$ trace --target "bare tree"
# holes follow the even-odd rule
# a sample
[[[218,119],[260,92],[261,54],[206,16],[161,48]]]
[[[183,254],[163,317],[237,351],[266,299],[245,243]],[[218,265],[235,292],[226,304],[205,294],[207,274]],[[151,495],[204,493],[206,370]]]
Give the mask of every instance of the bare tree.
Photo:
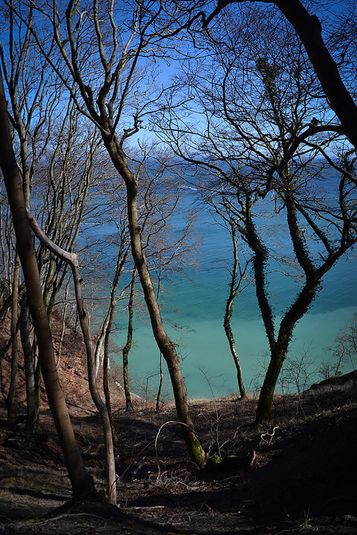
[[[37,214],[50,237],[69,250],[73,248],[86,212],[87,193],[94,180],[94,161],[98,147],[98,139],[91,130],[81,123],[79,114],[70,97],[63,110],[60,103],[63,92],[61,85],[52,81],[46,60],[39,54],[31,31],[33,22],[33,10],[31,6],[23,6],[27,17],[26,24],[13,14],[14,3],[10,2],[8,7],[2,7],[8,24],[2,35],[3,41],[0,46],[0,57],[5,76],[6,87],[11,105],[11,122],[14,128],[17,152],[26,205],[29,209],[31,193]],[[35,429],[39,412],[39,401],[40,375],[36,352],[36,339],[30,343],[31,322],[27,309],[27,298],[21,299],[21,336],[26,365],[25,372],[28,411],[33,433]],[[44,298],[47,314],[51,318],[56,297],[61,288],[66,276],[67,265],[40,246],[37,252]]]
[[[356,186],[353,155],[345,148],[340,126],[333,123],[328,113],[314,97],[315,78],[308,65],[303,49],[289,33],[281,31],[281,22],[270,20],[269,27],[260,20],[258,29],[251,18],[242,22],[238,33],[231,34],[226,30],[233,26],[228,16],[214,35],[208,36],[206,44],[212,55],[196,66],[191,58],[186,79],[178,79],[178,94],[168,93],[166,114],[162,114],[160,136],[169,141],[174,151],[203,175],[202,187],[219,199],[224,192],[241,236],[253,254],[253,268],[257,298],[270,348],[271,358],[260,396],[256,419],[258,423],[270,417],[275,386],[296,324],[308,310],[320,287],[323,277],[335,263],[356,242],[355,211],[352,201]],[[299,276],[296,296],[283,314],[277,330],[272,297],[269,293],[268,283],[274,247],[263,227],[260,213],[263,209],[276,219],[278,225],[284,225],[290,242],[285,255],[274,255],[274,261],[282,267],[290,264]],[[313,190],[328,172],[340,177],[333,182],[335,196]],[[223,43],[221,33],[227,37]],[[337,155],[330,155],[335,148]]]
[[[237,381],[241,400],[246,399],[246,391],[243,380],[243,374],[234,334],[232,329],[231,322],[233,311],[234,303],[238,294],[244,290],[249,282],[247,275],[247,271],[252,259],[242,261],[239,254],[238,243],[239,229],[234,214],[231,213],[230,203],[223,194],[219,203],[216,198],[211,199],[206,196],[206,202],[210,203],[223,224],[229,230],[232,246],[233,261],[232,264],[228,296],[227,295],[224,317],[224,328],[237,374]]]
[[[82,290],[82,278],[80,274],[79,267],[78,257],[74,252],[70,253],[57,246],[55,243],[46,236],[29,211],[28,216],[31,227],[41,242],[57,256],[61,258],[68,263],[71,268],[75,290],[77,309],[87,355],[87,362],[89,386],[91,395],[102,421],[104,433],[106,453],[107,483],[107,494],[109,503],[116,504],[116,479],[114,455],[114,447],[113,430],[108,408],[107,404],[103,402],[99,392],[96,380],[95,357],[90,328],[89,315],[85,305]]]
[[[52,339],[42,295],[39,272],[33,248],[33,239],[26,212],[26,207],[22,184],[17,164],[13,150],[8,118],[6,100],[0,70],[0,166],[3,173],[9,200],[17,242],[17,246],[26,285],[29,305],[37,338],[39,350],[39,357],[49,403],[64,452],[65,461],[72,486],[72,491],[75,498],[87,496],[93,492],[93,484],[90,476],[85,469],[80,451],[74,435],[63,393],[60,386],[53,347]]]
[[[300,0],[292,0],[288,2],[284,0],[254,0],[249,3],[272,4],[276,6],[293,27],[303,44],[331,108],[335,112],[341,123],[344,132],[352,144],[357,148],[357,107],[340,74],[338,66],[331,53],[326,46],[322,33],[323,29],[320,21],[316,14],[310,14],[308,10]],[[207,16],[203,14],[203,28],[208,28],[209,24],[228,6],[247,2],[249,0],[218,0],[215,9]],[[348,15],[353,21],[353,13]]]
[[[188,266],[192,252],[192,247],[190,243],[190,233],[193,221],[193,214],[188,212],[184,227],[178,231],[173,225],[172,220],[181,208],[180,192],[177,186],[177,177],[169,172],[172,161],[152,147],[142,146],[144,156],[137,162],[141,185],[139,198],[140,210],[140,221],[142,241],[146,257],[150,262],[156,288],[156,298],[159,303],[165,279],[182,272],[184,264]],[[127,339],[123,351],[123,365],[124,387],[128,401],[130,393],[127,374],[128,358],[132,345],[133,339],[134,306],[139,305],[139,300],[134,300],[135,289],[132,284],[136,282],[136,275],[133,270],[128,305],[128,320]],[[157,407],[160,406],[160,400],[163,378],[163,358],[160,350],[159,357],[159,390],[157,398]]]
[[[57,1],[53,0],[51,12],[47,4],[36,3],[34,7],[52,29],[57,51],[61,59],[61,63],[53,59],[53,54],[42,38],[41,31],[33,32],[43,55],[72,95],[82,113],[96,125],[113,164],[126,187],[128,216],[132,253],[142,286],[151,321],[153,332],[158,345],[167,363],[172,383],[178,418],[183,424],[182,428],[189,453],[194,461],[201,466],[205,461],[205,453],[195,432],[188,410],[186,390],[175,345],[167,334],[163,324],[142,242],[138,210],[138,194],[139,186],[135,173],[129,164],[126,146],[129,139],[139,131],[142,121],[157,97],[146,96],[142,81],[149,58],[161,56],[160,44],[161,38],[169,33],[175,14],[170,18],[164,13],[162,5],[149,2],[135,2],[129,13],[119,12],[126,20],[120,32],[116,19],[118,15],[114,0],[109,2],[108,8],[96,0],[84,5],[74,0],[69,1],[65,11]],[[95,84],[91,73],[94,67],[96,71]],[[89,40],[96,45],[88,49]],[[73,82],[76,88],[74,93]]]
[[[355,314],[352,320],[345,328],[341,330],[336,338],[333,346],[328,349],[332,355],[331,359],[322,363],[319,372],[323,379],[327,379],[331,377],[341,375],[345,370],[346,366],[350,369],[355,369],[357,362],[357,315]]]

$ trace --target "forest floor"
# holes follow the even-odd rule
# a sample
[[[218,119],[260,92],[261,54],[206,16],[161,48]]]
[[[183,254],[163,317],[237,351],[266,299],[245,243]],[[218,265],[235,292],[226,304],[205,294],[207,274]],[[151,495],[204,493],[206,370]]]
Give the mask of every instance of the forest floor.
[[[0,534],[118,534],[122,535],[172,533],[212,535],[219,534],[357,534],[357,388],[355,379],[340,385],[328,384],[299,395],[276,397],[273,418],[269,423],[257,427],[253,424],[257,400],[238,401],[232,398],[190,401],[190,406],[193,420],[206,448],[213,454],[219,449],[225,455],[234,454],[243,460],[234,467],[224,470],[212,468],[199,472],[188,459],[173,405],[167,402],[159,413],[149,404],[137,401],[135,412],[125,413],[120,395],[114,396],[115,421],[118,437],[117,471],[118,475],[118,517],[107,515],[95,504],[67,512],[58,508],[71,498],[70,484],[64,467],[62,455],[43,391],[39,433],[32,442],[26,441],[22,422],[11,426],[6,419],[4,398],[0,403]],[[97,489],[104,494],[105,469],[102,432],[99,420],[89,399],[81,345],[69,337],[59,367],[75,429],[87,467],[94,479]],[[254,462],[249,468],[243,459],[253,450],[257,453]],[[6,391],[6,360],[2,364],[2,392]],[[25,411],[20,399],[19,413]],[[20,380],[19,393],[23,396]]]

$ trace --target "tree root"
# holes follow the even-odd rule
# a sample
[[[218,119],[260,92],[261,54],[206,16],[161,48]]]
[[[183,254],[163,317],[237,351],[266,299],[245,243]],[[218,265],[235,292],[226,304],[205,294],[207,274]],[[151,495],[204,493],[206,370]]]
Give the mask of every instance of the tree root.
[[[48,523],[70,517],[84,517],[101,518],[107,520],[119,521],[122,523],[133,524],[133,530],[135,525],[142,525],[167,534],[172,533],[186,535],[212,535],[211,530],[194,530],[191,528],[179,527],[142,518],[133,513],[128,510],[122,510],[117,507],[106,502],[104,498],[98,495],[88,497],[78,500],[70,500],[42,517],[31,519],[24,521],[7,524],[6,528],[11,529],[22,528],[27,526],[32,529],[37,526],[40,526]],[[225,531],[225,530],[217,532],[221,535],[242,535],[247,534],[252,535],[257,532],[250,530]]]

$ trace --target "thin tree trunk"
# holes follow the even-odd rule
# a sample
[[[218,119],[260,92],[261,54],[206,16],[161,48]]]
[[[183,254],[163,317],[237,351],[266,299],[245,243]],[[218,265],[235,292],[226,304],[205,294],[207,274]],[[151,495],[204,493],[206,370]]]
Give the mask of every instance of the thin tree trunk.
[[[231,315],[230,304],[227,300],[226,311],[224,321],[224,326],[226,334],[229,344],[232,357],[236,368],[237,378],[238,385],[240,394],[240,399],[242,400],[246,398],[246,392],[244,384],[243,379],[242,371],[239,357],[236,348],[235,342],[234,335],[231,328],[230,321]]]
[[[96,376],[98,372],[101,359],[100,355],[103,346],[103,389],[105,398],[105,402],[107,409],[112,431],[113,446],[117,448],[117,436],[114,423],[112,409],[109,382],[109,344],[112,325],[116,303],[116,292],[120,277],[124,268],[128,253],[128,247],[126,247],[125,232],[123,228],[121,236],[121,244],[118,251],[116,266],[115,272],[111,287],[110,298],[106,317],[102,325],[101,332],[97,340],[94,359],[96,368]]]
[[[5,398],[6,398],[4,381],[3,370],[3,362],[5,357],[11,346],[11,338],[9,338],[7,342],[1,347],[0,348],[0,395],[1,395]]]
[[[117,446],[117,437],[114,423],[113,416],[109,383],[109,343],[112,321],[114,313],[114,308],[111,309],[110,319],[106,333],[105,337],[104,346],[103,372],[103,389],[105,398],[105,402],[107,409],[111,427],[112,433],[113,446],[116,448]]]
[[[141,239],[141,228],[139,224],[137,201],[137,186],[135,178],[128,168],[125,156],[116,138],[105,133],[108,129],[108,125],[103,123],[102,138],[113,163],[126,185],[129,228],[132,254],[139,276],[151,322],[153,333],[157,344],[167,364],[173,389],[176,409],[178,420],[183,423],[183,434],[189,455],[194,462],[201,467],[205,464],[206,454],[194,429],[189,413],[186,389],[180,366],[179,358],[174,344],[167,334],[162,321],[159,305],[155,293],[146,258],[144,254]]]
[[[128,250],[124,251],[124,243],[122,240],[122,247],[119,248],[115,274],[112,284],[111,290],[109,308],[108,306],[107,321],[105,322],[104,335],[104,343],[103,366],[103,387],[106,405],[112,430],[112,434],[114,447],[117,447],[117,437],[114,424],[111,401],[109,382],[109,344],[112,325],[115,310],[116,300],[116,292],[120,277],[126,261]]]
[[[133,332],[134,303],[135,288],[136,280],[136,268],[134,268],[132,273],[132,277],[130,285],[130,291],[128,303],[128,316],[127,337],[125,345],[122,350],[123,360],[123,384],[126,403],[126,411],[133,411],[134,409],[131,397],[130,387],[129,380],[129,372],[128,368],[129,364],[129,354],[132,346]]]
[[[244,385],[240,360],[237,352],[234,335],[231,326],[231,320],[233,311],[234,301],[237,295],[238,291],[237,276],[238,278],[238,250],[236,234],[236,228],[233,222],[230,223],[231,231],[231,236],[233,248],[233,265],[229,290],[229,292],[226,303],[224,319],[224,327],[231,353],[236,369],[237,379],[240,395],[240,399],[242,400],[246,398],[246,393]]]
[[[91,396],[100,416],[103,428],[106,454],[107,492],[108,503],[116,504],[116,478],[114,452],[114,444],[111,421],[109,415],[108,409],[101,397],[98,388],[96,380],[96,373],[95,356],[92,344],[88,312],[86,310],[82,293],[82,279],[80,275],[77,255],[63,250],[48,238],[44,233],[30,213],[27,214],[32,228],[39,240],[52,252],[61,258],[69,264],[71,268],[73,277],[75,292],[78,315],[84,342],[86,348],[88,375],[89,387]]]
[[[18,303],[20,271],[20,262],[18,252],[16,251],[14,266],[12,285],[11,323],[11,345],[12,349],[11,354],[11,369],[9,390],[7,400],[8,420],[14,420],[17,416],[17,397],[16,399],[17,391],[18,367],[18,339],[17,335],[18,325],[17,327],[18,319]]]
[[[12,142],[8,119],[6,100],[2,80],[2,74],[0,69],[0,166],[3,173],[17,241],[17,247],[24,275],[25,284],[27,289],[28,301],[35,331],[39,350],[39,358],[49,403],[63,450],[65,461],[72,486],[73,498],[80,498],[93,493],[93,483],[91,477],[85,469],[80,451],[73,430],[65,400],[60,384],[57,371],[52,339],[46,311],[43,301],[40,277],[33,244],[32,234],[27,216],[21,179],[12,146]]]
[[[121,234],[121,244],[118,250],[115,272],[111,287],[109,304],[108,305],[107,312],[101,327],[101,332],[97,338],[94,358],[95,360],[96,376],[98,375],[99,369],[103,362],[105,349],[107,342],[107,350],[109,347],[109,340],[114,313],[115,310],[116,292],[120,278],[124,268],[129,249],[126,245],[125,235],[124,230]]]
[[[136,267],[139,275],[151,321],[153,333],[159,348],[167,364],[173,389],[177,414],[180,422],[184,423],[183,430],[185,440],[188,451],[192,459],[199,467],[205,465],[206,454],[194,429],[192,421],[189,414],[186,389],[180,366],[179,358],[174,344],[167,334],[163,324],[159,307],[145,257],[142,249],[141,234],[137,210],[137,189],[135,183],[131,177],[131,181],[126,180],[128,213],[132,252]]]
[[[160,409],[160,402],[161,394],[163,383],[163,356],[160,350],[159,359],[159,384],[156,399],[156,411],[158,412]],[[160,291],[161,291],[162,270],[160,270],[158,277],[157,290],[156,297],[159,302]]]
[[[81,327],[87,355],[88,374],[90,393],[100,415],[102,422],[104,434],[106,457],[107,487],[107,495],[109,503],[116,505],[117,499],[115,462],[114,441],[113,437],[111,420],[109,414],[108,408],[102,400],[97,387],[96,378],[95,361],[91,338],[88,313],[85,308],[82,293],[82,280],[79,274],[78,265],[71,264],[73,276],[78,312],[79,319]]]
[[[26,434],[27,438],[30,439],[35,433],[38,421],[39,411],[39,400],[36,394],[35,364],[34,361],[33,348],[30,339],[30,332],[29,310],[27,302],[26,293],[21,301],[20,326],[21,340],[24,354],[26,393],[27,407]]]
[[[160,401],[163,383],[163,357],[161,352],[160,351],[159,362],[159,385],[156,398],[156,411],[159,411],[160,409]]]
[[[0,322],[1,324],[4,320],[10,307],[11,307],[12,299],[12,294],[10,294],[4,301],[1,306],[0,311]],[[22,282],[19,287],[18,292],[18,297],[20,298],[23,293],[25,286],[23,282]]]
[[[68,282],[65,289],[64,299],[64,303],[61,321],[61,329],[59,343],[57,353],[57,365],[58,367],[61,357],[62,353],[62,349],[65,332],[66,326],[67,313],[68,303]]]

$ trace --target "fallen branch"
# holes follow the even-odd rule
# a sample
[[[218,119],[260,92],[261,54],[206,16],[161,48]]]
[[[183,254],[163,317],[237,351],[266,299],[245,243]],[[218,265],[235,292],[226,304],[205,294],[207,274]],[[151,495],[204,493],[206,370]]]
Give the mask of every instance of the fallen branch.
[[[161,425],[156,435],[154,444],[158,470],[158,474],[156,480],[156,482],[158,482],[160,478],[161,474],[161,469],[159,460],[158,451],[157,444],[158,446],[158,440],[162,430],[168,425],[172,424],[179,425],[183,426],[187,428],[198,438],[198,437],[193,429],[189,426],[183,422],[181,422],[174,420],[175,421],[170,420]]]
[[[270,445],[275,435],[276,430],[280,429],[279,428],[279,426],[275,426],[270,434],[269,432],[261,434],[261,440]]]

